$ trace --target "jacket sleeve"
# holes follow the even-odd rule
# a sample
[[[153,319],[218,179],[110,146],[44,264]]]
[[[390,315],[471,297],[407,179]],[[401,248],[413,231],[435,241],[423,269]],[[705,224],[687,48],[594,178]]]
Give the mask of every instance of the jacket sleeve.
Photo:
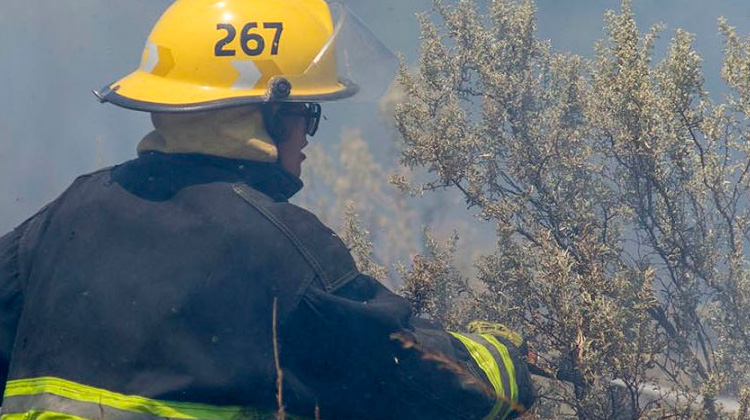
[[[28,253],[34,251],[36,244],[45,228],[50,210],[56,201],[53,201],[39,211],[13,230],[0,238],[0,397],[3,394],[9,371],[10,359],[15,342],[16,333],[23,306],[24,294],[24,265],[28,257]]]
[[[514,346],[501,338],[447,332],[427,321],[413,318],[409,302],[392,293],[378,282],[361,274],[341,289],[331,293],[310,287],[286,328],[288,332],[283,347],[289,364],[285,370],[285,379],[304,383],[317,400],[322,418],[393,419],[500,419],[513,418],[523,411],[522,405],[533,403],[533,394],[525,363]]]
[[[23,225],[0,238],[0,396],[4,388],[8,373],[10,356],[15,338],[17,325],[22,305],[22,291],[19,273],[19,244],[23,229]]]

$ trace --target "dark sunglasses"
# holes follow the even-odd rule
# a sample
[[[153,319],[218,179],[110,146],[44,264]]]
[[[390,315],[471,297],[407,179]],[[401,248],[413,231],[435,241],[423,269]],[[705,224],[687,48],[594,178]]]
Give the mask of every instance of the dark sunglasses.
[[[305,118],[306,127],[306,131],[309,136],[314,136],[318,129],[322,113],[322,108],[320,104],[316,103],[306,103],[301,107],[282,107],[278,112],[279,115],[290,116],[300,116]]]

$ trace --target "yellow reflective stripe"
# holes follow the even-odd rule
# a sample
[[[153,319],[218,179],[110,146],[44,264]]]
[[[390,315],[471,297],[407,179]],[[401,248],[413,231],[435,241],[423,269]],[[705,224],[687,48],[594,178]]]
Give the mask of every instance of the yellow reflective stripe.
[[[32,379],[12,380],[7,383],[4,397],[25,396],[48,393],[81,402],[104,405],[122,410],[161,417],[185,419],[228,420],[234,419],[246,409],[236,406],[216,406],[194,403],[169,402],[154,400],[139,396],[125,395],[93,387],[54,377],[41,377]]]
[[[462,342],[478,365],[484,372],[495,390],[498,397],[490,413],[483,419],[488,420],[497,419],[506,401],[504,389],[500,375],[500,369],[495,359],[487,348],[480,343],[475,341],[468,337],[458,333],[450,332],[455,337]]]
[[[497,338],[489,334],[479,335],[495,347],[502,358],[506,369],[509,375],[510,393],[511,402],[518,403],[518,393],[517,382],[513,362],[506,346],[500,342]]]
[[[517,347],[521,347],[523,342],[523,337],[518,333],[499,323],[494,323],[482,321],[474,321],[468,324],[469,332],[476,334],[487,334],[498,335],[510,341]]]
[[[1,415],[0,420],[90,420],[80,417],[67,414],[48,411],[41,411],[33,410],[22,413],[16,413]]]
[[[514,365],[512,359],[506,346],[500,342],[497,338],[489,334],[480,335],[496,348],[503,360],[503,362],[510,377],[509,384],[510,382],[510,396],[513,402],[518,402],[518,391]]]

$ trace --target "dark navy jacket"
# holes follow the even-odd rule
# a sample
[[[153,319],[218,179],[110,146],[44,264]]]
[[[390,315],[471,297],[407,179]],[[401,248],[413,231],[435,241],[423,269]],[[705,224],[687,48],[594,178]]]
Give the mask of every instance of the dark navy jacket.
[[[274,300],[278,305],[279,362],[283,373],[283,401],[288,412],[312,418],[316,404],[323,419],[479,419],[491,411],[493,398],[435,361],[423,358],[425,351],[437,353],[480,378],[480,370],[461,342],[442,330],[417,327],[409,303],[358,271],[344,243],[312,214],[286,201],[301,188],[301,181],[273,165],[202,156],[147,153],[132,161],[78,178],[59,198],[0,240],[0,390],[7,381],[50,377],[126,396],[137,396],[163,401],[275,409],[277,388],[272,329]],[[74,414],[88,409],[73,396],[47,395],[44,405]],[[33,408],[40,398],[6,397],[5,412]],[[417,341],[418,347],[408,348],[391,336],[398,332]],[[114,419],[120,408],[102,403]]]

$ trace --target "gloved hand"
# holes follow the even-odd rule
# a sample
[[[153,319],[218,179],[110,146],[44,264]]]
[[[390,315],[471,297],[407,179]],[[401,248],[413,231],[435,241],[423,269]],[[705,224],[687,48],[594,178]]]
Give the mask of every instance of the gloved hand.
[[[475,334],[490,334],[497,337],[501,337],[512,343],[515,347],[519,349],[520,353],[526,357],[526,360],[529,365],[536,365],[538,358],[538,354],[528,346],[528,344],[522,335],[510,329],[503,324],[484,321],[472,321],[468,326],[469,332]]]
[[[469,332],[476,334],[489,334],[505,338],[515,345],[517,348],[521,348],[525,343],[524,338],[518,333],[509,329],[508,327],[502,324],[484,321],[472,321],[468,326]]]

